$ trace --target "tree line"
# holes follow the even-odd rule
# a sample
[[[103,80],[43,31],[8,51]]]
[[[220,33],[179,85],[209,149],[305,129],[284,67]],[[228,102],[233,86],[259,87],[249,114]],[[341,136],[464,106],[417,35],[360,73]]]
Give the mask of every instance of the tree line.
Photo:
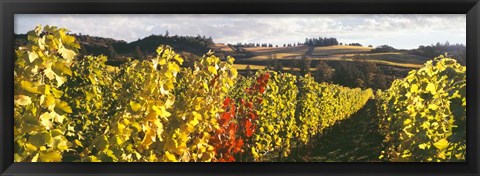
[[[346,86],[352,88],[359,87],[365,89],[365,88],[380,89],[384,90],[390,86],[392,81],[377,64],[366,60],[357,58],[352,62],[340,62],[318,61],[312,61],[309,57],[303,56],[299,59],[293,59],[283,62],[278,59],[272,54],[266,64],[266,68],[272,70],[279,72],[286,72],[298,76],[303,76],[306,74],[311,74],[315,81],[320,82],[326,82]],[[250,76],[254,74],[251,68],[248,64],[245,71],[245,76]]]

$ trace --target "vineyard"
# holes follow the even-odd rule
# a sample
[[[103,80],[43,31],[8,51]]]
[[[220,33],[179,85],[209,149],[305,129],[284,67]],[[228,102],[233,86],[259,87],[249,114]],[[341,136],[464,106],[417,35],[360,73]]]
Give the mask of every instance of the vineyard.
[[[319,149],[333,149],[329,140],[342,140],[341,134],[359,135],[361,139],[378,136],[380,140],[368,142],[378,149],[377,153],[369,152],[368,161],[464,161],[466,148],[466,89],[465,68],[452,59],[442,56],[427,62],[422,68],[410,72],[406,78],[396,80],[390,88],[385,91],[345,87],[333,84],[316,82],[310,75],[298,76],[292,74],[267,70],[257,71],[254,76],[246,77],[238,74],[232,57],[222,59],[209,52],[191,66],[183,66],[185,59],[168,46],[159,46],[156,51],[156,57],[150,60],[131,60],[113,69],[106,64],[107,56],[92,56],[78,57],[80,46],[76,38],[68,34],[66,29],[50,26],[38,27],[28,33],[28,43],[16,50],[14,81],[14,161],[19,162],[260,162],[283,161],[317,161],[336,160],[333,152],[319,151],[322,156],[305,160],[300,159]]]

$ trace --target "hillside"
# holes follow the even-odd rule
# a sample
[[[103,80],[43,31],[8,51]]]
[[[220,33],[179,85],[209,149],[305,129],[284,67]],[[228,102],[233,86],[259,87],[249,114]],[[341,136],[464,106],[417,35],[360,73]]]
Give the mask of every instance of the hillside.
[[[238,69],[240,74],[245,75],[253,74],[258,70],[267,68],[299,75],[303,75],[309,72],[317,76],[317,81],[330,82],[352,87],[373,88],[383,89],[390,85],[396,78],[406,76],[409,71],[419,68],[429,59],[446,52],[458,60],[460,64],[464,65],[465,46],[456,44],[452,45],[448,43],[425,46],[421,46],[417,49],[409,50],[399,50],[387,45],[375,47],[365,47],[358,43],[346,44],[336,43],[335,40],[327,45],[319,40],[309,41],[314,43],[300,44],[274,45],[265,43],[261,44],[248,43],[235,45],[220,43],[215,43],[211,37],[199,36],[187,36],[151,35],[133,42],[126,42],[121,40],[78,34],[73,34],[81,46],[80,55],[104,55],[108,57],[107,64],[117,66],[125,62],[127,58],[142,59],[149,59],[153,57],[157,46],[164,44],[172,46],[181,55],[187,59],[183,67],[193,67],[194,60],[198,60],[205,53],[211,50],[224,61],[227,56],[236,58],[234,67]],[[25,34],[16,35],[15,46],[23,45],[28,41]],[[346,73],[341,72],[349,71],[350,79],[344,79]]]
[[[82,55],[104,55],[109,57],[109,61],[124,61],[127,57],[138,58],[147,58],[155,53],[156,48],[160,45],[169,45],[176,48],[177,52],[181,53],[183,52],[201,56],[202,54],[207,52],[210,48],[214,46],[213,38],[202,36],[176,36],[152,35],[129,43],[121,40],[78,34],[71,34],[75,36],[81,46],[80,53]],[[15,34],[15,47],[26,44],[27,40],[27,34]]]

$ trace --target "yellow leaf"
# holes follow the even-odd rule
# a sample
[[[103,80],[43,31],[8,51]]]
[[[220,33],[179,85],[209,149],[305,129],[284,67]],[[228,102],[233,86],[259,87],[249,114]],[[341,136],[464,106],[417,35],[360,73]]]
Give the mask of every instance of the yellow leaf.
[[[204,145],[198,144],[198,147],[199,153],[203,153],[206,152],[206,147]]]
[[[208,71],[213,74],[217,74],[217,71],[215,67],[213,66],[208,66]]]
[[[47,94],[43,100],[42,104],[46,107],[50,109],[54,107],[55,103],[55,97],[53,95],[49,94],[48,96]]]
[[[229,64],[233,64],[235,60],[233,57],[229,56],[227,57],[227,61]]]
[[[67,140],[61,136],[56,136],[58,137],[54,137],[52,141],[51,139],[50,147],[51,146],[60,150],[63,151],[67,150],[68,148],[67,144]]]
[[[53,70],[57,72],[57,73],[60,72],[67,75],[72,76],[72,72],[70,68],[64,65],[66,64],[62,62],[56,62],[53,66]]]
[[[162,58],[160,58],[158,62],[157,60],[158,64],[162,66],[166,64],[166,59]]]
[[[75,37],[67,35],[62,35],[61,37],[62,43],[69,44],[74,43],[75,41]]]
[[[426,91],[428,92],[432,92],[430,93],[434,94],[436,93],[436,91],[434,83],[428,83],[427,88],[426,86]]]
[[[191,125],[195,126],[200,123],[199,122],[199,121],[195,118],[189,122]]]
[[[170,70],[174,73],[179,72],[180,71],[180,67],[175,63],[169,62],[168,65],[169,70]]]
[[[62,91],[55,88],[53,88],[51,89],[53,93],[56,98],[60,98],[63,94],[63,92]],[[47,85],[46,88],[48,87]]]
[[[28,51],[28,55],[30,63],[33,63],[38,57],[38,53],[37,55],[36,51],[31,51],[33,52]]]
[[[192,114],[194,119],[201,120],[203,119],[201,114],[200,114],[195,111],[193,111]]]
[[[28,105],[32,103],[31,98],[29,96],[21,95],[16,95],[15,98],[14,102],[15,104],[23,106]]]
[[[412,85],[411,86],[410,91],[413,92],[418,92],[418,86],[414,84]]]
[[[272,132],[274,130],[274,126],[272,125],[268,125],[267,127],[267,131],[270,132]]]
[[[171,113],[170,113],[166,110],[164,106],[154,106],[156,105],[152,106],[152,108],[157,114],[158,115],[161,117],[165,118],[171,116]]]
[[[176,54],[178,55],[175,55],[174,59],[180,63],[178,64],[182,64],[184,60],[183,59],[183,58],[179,56],[181,55]]]
[[[137,102],[130,101],[130,106],[132,111],[136,112],[140,110],[141,108],[141,104],[139,103],[135,103]]]
[[[448,147],[449,143],[448,140],[444,139],[442,139],[438,141],[433,144],[435,147],[441,150],[442,150]]]
[[[63,101],[58,101],[55,106],[55,109],[60,110],[61,110],[66,113],[72,113],[72,109],[68,104],[67,102]]]
[[[232,68],[231,71],[233,77],[237,77],[238,73],[236,68]]]
[[[50,80],[52,80],[56,78],[56,74],[54,72],[50,67],[51,66],[47,66],[47,67],[44,71],[44,75]]]
[[[438,109],[438,106],[434,104],[430,104],[429,103],[428,108],[434,111]]]
[[[64,59],[68,61],[69,60],[75,59],[74,58],[77,54],[72,50],[65,48],[63,45],[59,47],[58,51]]]
[[[42,93],[37,89],[37,87],[34,87],[33,83],[32,83],[28,81],[21,81],[21,88],[31,93],[40,94]]]
[[[166,100],[164,105],[166,106],[164,107],[168,107],[167,108],[172,106],[174,104],[175,100],[175,96],[171,96],[166,99],[168,100]]]
[[[257,158],[258,160],[259,156],[254,147],[251,147],[251,150],[253,155],[256,160]]]
[[[75,144],[78,146],[83,147],[83,146],[80,141],[76,139],[75,141],[74,139]]]
[[[419,144],[418,147],[423,150],[427,147],[427,144],[425,143],[423,144]]]
[[[26,143],[25,145],[25,149],[27,149],[29,151],[37,151],[37,147],[36,146],[31,144],[32,143]]]
[[[151,121],[151,122],[155,120],[157,117],[157,113],[153,111],[151,111],[147,114],[146,119],[147,121]]]
[[[54,121],[60,123],[61,125],[66,117],[64,115],[60,115],[56,114],[54,117]],[[52,113],[54,113],[53,111]]]
[[[170,162],[177,162],[177,160],[175,156],[176,155],[171,154],[170,152],[166,151],[164,157],[165,155],[165,159]]]
[[[68,80],[67,79],[66,77],[58,76],[58,74],[55,78],[57,82],[57,87],[59,87],[64,83]]]
[[[145,136],[143,140],[142,141],[142,145],[146,148],[148,149],[150,145],[154,142],[155,142],[156,133],[155,132],[153,129],[149,128],[145,133]]]
[[[39,117],[40,124],[41,124],[48,130],[53,128],[52,116],[51,113],[46,112],[42,114]]]

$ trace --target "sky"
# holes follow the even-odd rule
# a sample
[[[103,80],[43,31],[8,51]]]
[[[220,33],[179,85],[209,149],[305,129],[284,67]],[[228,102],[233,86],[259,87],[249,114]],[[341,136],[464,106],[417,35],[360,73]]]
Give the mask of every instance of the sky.
[[[20,34],[32,30],[38,25],[53,25],[69,29],[73,33],[78,33],[111,38],[131,42],[152,35],[166,34],[167,29],[170,35],[188,35],[193,36],[200,35],[211,36],[216,43],[271,43],[275,45],[280,45],[305,41],[305,38],[318,37],[336,37],[340,43],[360,43],[365,46],[370,45],[377,46],[385,44],[401,49],[409,49],[416,48],[420,45],[429,45],[439,42],[443,43],[447,41],[451,43],[466,43],[466,14],[346,14],[157,14],[153,15],[143,14],[16,14],[14,19],[15,33]]]

